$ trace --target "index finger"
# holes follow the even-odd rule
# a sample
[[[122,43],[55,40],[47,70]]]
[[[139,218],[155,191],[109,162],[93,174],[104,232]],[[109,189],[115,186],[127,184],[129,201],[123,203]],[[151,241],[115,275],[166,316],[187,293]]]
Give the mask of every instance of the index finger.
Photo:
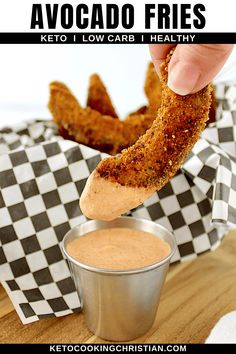
[[[161,63],[165,60],[167,55],[173,47],[177,46],[173,44],[150,44],[149,47],[150,54],[156,70],[159,75],[159,68]]]

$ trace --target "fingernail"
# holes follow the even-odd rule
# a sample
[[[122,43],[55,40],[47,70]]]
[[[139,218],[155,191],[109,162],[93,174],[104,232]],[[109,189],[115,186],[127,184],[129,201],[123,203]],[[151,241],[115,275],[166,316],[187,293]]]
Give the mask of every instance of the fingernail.
[[[160,74],[160,66],[155,63],[154,62],[154,66],[156,71],[159,76]]]
[[[180,95],[186,95],[192,93],[198,81],[200,76],[200,72],[198,68],[191,65],[187,63],[183,63],[179,61],[174,64],[173,65],[169,70],[168,79],[168,86],[171,90]]]
[[[156,60],[154,61],[153,62],[156,72],[158,73],[159,76],[160,74],[160,66],[163,61],[159,60]]]

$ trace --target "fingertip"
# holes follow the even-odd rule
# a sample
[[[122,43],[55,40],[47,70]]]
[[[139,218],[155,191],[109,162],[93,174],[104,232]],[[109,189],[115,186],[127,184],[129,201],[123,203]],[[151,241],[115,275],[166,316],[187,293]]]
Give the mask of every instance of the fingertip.
[[[177,94],[184,96],[193,93],[194,90],[196,90],[197,85],[201,76],[201,72],[200,72],[198,67],[193,67],[195,66],[179,61],[172,65],[169,69],[168,80],[167,84],[169,88]]]
[[[170,44],[149,44],[149,50],[153,63],[158,74],[160,77],[160,67],[161,63],[165,60],[167,55],[173,47],[177,46],[176,45]]]
[[[198,92],[211,82],[223,66],[232,50],[232,45],[215,45],[211,44],[207,45],[189,44],[179,44],[174,52],[168,67],[168,85],[175,93],[182,95],[192,94]]]
[[[154,61],[153,59],[153,63],[156,71],[158,75],[159,77],[160,75],[160,66],[163,61],[161,60],[156,60]]]

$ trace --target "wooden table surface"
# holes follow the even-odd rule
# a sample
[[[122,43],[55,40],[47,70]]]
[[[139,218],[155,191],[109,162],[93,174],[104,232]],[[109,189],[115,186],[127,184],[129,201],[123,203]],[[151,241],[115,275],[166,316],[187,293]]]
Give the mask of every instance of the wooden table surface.
[[[229,312],[236,309],[236,231],[232,231],[224,240],[222,244],[216,251],[205,254],[190,262],[171,266],[165,285],[154,326],[148,333],[132,342],[145,343],[203,343],[211,330],[220,317]],[[0,343],[101,343],[106,342],[95,336],[86,328],[82,314],[75,314],[59,318],[46,319],[27,325],[22,325],[8,297],[0,285]]]

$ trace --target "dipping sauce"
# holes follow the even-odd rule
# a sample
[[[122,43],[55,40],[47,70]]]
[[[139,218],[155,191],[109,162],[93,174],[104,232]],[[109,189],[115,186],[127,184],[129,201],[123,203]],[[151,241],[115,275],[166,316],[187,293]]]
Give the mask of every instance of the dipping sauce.
[[[80,262],[94,267],[117,270],[124,270],[144,267],[160,261],[169,255],[171,250],[169,244],[150,233],[139,230],[124,228],[111,228],[109,229],[100,229],[86,234],[70,242],[67,246],[67,250],[69,254]]]
[[[88,179],[80,199],[80,206],[82,213],[91,219],[95,219],[107,221],[113,220],[130,210],[135,208],[142,203],[156,191],[156,188],[136,187],[123,186],[118,183],[112,182],[105,178],[102,178],[96,170],[94,170]]]

